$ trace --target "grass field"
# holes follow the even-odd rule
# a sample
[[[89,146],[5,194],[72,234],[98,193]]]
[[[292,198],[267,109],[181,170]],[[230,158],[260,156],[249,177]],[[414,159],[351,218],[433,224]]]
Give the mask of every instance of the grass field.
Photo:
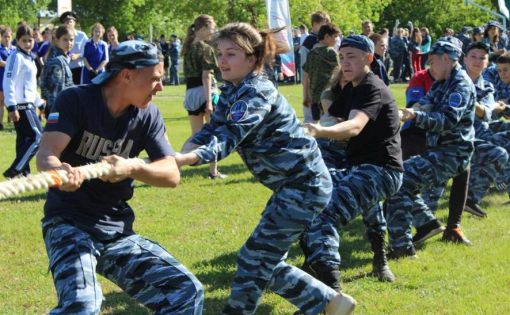
[[[483,205],[489,213],[488,218],[480,220],[466,214],[463,219],[463,229],[474,244],[473,248],[441,243],[438,239],[429,240],[419,254],[419,259],[389,262],[398,280],[391,284],[379,282],[373,278],[359,276],[371,270],[371,254],[368,243],[363,237],[364,227],[359,218],[343,230],[341,245],[343,288],[360,302],[356,314],[510,314],[510,206],[503,204],[509,200],[505,194],[487,196]],[[269,190],[253,180],[236,153],[220,163],[220,170],[230,176],[225,181],[211,181],[206,178],[207,166],[183,169],[182,184],[176,189],[157,189],[138,183],[134,198],[130,202],[136,213],[135,230],[140,234],[159,242],[195,274],[206,288],[205,314],[218,314],[227,297],[235,268],[236,253],[255,226],[270,194]],[[40,228],[44,198],[43,191],[0,202],[0,314],[44,314],[56,305],[56,296],[51,277],[47,270],[48,263]],[[190,133],[187,117],[182,105],[184,91],[182,87],[167,87],[155,101],[161,110],[168,128],[168,137],[178,150]],[[106,279],[100,278],[104,295],[103,314],[151,314],[148,310],[136,303]],[[275,294],[266,293],[257,314],[292,314],[296,308]],[[13,159],[15,135],[11,126],[0,134],[0,170],[5,170]],[[300,103],[301,86],[282,86],[281,91],[296,108],[298,116],[302,116]],[[302,257],[297,247],[292,247],[288,259],[292,264],[301,265]],[[398,104],[404,104],[404,85],[392,86]],[[437,217],[446,222],[445,200],[442,201]]]

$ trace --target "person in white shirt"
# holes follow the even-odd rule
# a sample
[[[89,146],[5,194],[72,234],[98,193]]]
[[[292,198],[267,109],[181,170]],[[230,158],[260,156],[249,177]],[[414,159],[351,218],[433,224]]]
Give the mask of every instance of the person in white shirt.
[[[8,57],[5,70],[3,83],[4,97],[4,102],[9,113],[9,118],[13,121],[17,136],[16,143],[16,157],[12,164],[3,174],[6,178],[12,178],[21,175],[28,175],[30,172],[29,161],[37,151],[41,137],[42,128],[36,112],[36,107],[44,108],[44,102],[40,97],[38,93],[36,76],[37,72],[37,68],[31,51],[34,45],[33,31],[27,24],[21,24],[16,31],[16,38],[17,50]]]

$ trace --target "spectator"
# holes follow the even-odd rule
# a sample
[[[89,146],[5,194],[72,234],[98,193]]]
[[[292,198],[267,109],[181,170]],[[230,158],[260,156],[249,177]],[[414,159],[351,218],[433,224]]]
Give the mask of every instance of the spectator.
[[[4,105],[4,99],[3,84],[4,74],[6,63],[8,58],[12,53],[16,51],[16,47],[11,44],[12,40],[12,30],[8,27],[0,28],[0,37],[1,35],[0,42],[0,130],[4,130],[3,120],[5,103]]]
[[[81,83],[81,79],[82,71],[84,65],[82,55],[85,45],[88,39],[87,35],[83,32],[75,29],[77,18],[77,14],[73,11],[65,11],[60,17],[60,22],[69,26],[75,30],[75,38],[74,45],[70,52],[71,61],[70,66],[73,76],[73,82],[77,85]]]
[[[422,62],[421,66],[423,70],[426,67],[428,56],[432,42],[432,37],[431,39],[430,33],[427,27],[423,27],[419,30],[421,31],[422,40],[420,48],[422,55]]]
[[[171,37],[171,41],[169,47],[169,51],[168,49],[171,64],[170,65],[170,84],[172,84],[179,85],[180,83],[178,71],[179,59],[181,48],[180,42],[177,36],[178,35],[172,34]]]
[[[211,40],[215,32],[216,24],[213,17],[204,14],[197,17],[188,29],[186,38],[185,38],[181,54],[184,60],[184,74],[186,78],[186,93],[184,105],[188,113],[188,117],[190,122],[192,136],[202,129],[205,123],[209,121],[211,114],[218,99],[218,95],[216,92],[216,83],[214,77],[214,72],[218,70],[216,56],[214,50],[207,42]],[[222,179],[228,176],[219,172],[216,161],[212,161],[209,166],[209,179]]]
[[[49,114],[52,110],[57,96],[64,89],[74,85],[73,83],[71,70],[69,66],[70,59],[68,53],[74,44],[75,31],[66,25],[62,25],[57,28],[55,35],[54,47],[55,51],[54,56],[48,59],[41,76],[41,88],[42,96],[47,102],[45,110],[46,118],[48,118]]]
[[[304,64],[306,61],[308,53],[312,50],[319,41],[317,35],[318,32],[321,26],[330,23],[330,18],[328,14],[321,11],[317,11],[312,14],[311,17],[312,30],[306,38],[302,44],[300,49],[301,61],[301,67],[303,68]],[[304,91],[303,96],[303,106],[304,122],[309,122],[313,121],[311,110],[307,105]],[[308,84],[307,80],[308,80],[306,73],[303,73],[302,83],[304,87]]]
[[[114,26],[110,26],[107,30],[108,50],[108,55],[110,56],[113,49],[115,49],[119,44],[118,36],[118,32],[116,28]]]
[[[404,40],[404,36],[405,32],[403,28],[398,28],[397,33],[392,36],[390,42],[390,56],[393,62],[393,83],[399,83],[403,82],[402,73],[402,68],[405,54],[407,54],[407,48],[406,43]]]
[[[369,36],[373,33],[374,27],[373,23],[369,20],[366,20],[362,22],[362,35],[363,35],[367,37],[371,37]]]
[[[420,29],[417,28],[413,28],[412,35],[410,41],[409,49],[411,53],[411,56],[413,72],[415,73],[422,70],[422,60],[421,62],[422,54],[421,52],[422,38]]]
[[[108,49],[107,45],[101,38],[103,37],[105,30],[102,24],[96,23],[91,27],[92,37],[85,45],[83,53],[83,59],[85,67],[83,69],[82,73],[81,84],[89,84],[94,77],[103,72],[108,61]]]
[[[159,48],[162,54],[164,59],[165,78],[166,80],[169,76],[169,68],[170,64],[169,59],[169,46],[168,42],[167,42],[164,34],[162,34],[160,35],[159,44]]]

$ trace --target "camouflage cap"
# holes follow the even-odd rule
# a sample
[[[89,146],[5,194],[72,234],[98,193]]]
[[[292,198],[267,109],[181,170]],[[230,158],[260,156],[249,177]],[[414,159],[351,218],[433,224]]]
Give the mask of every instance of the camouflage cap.
[[[451,37],[442,37],[438,39],[438,40],[431,48],[429,53],[432,55],[435,54],[439,55],[443,54],[447,54],[448,55],[450,59],[457,61],[461,57],[462,53],[462,49],[459,47],[457,43],[453,41]]]
[[[374,50],[375,51],[373,42],[367,37],[363,35],[351,35],[341,40],[341,43],[340,48],[347,47],[353,47],[361,50],[366,52],[374,54]]]
[[[135,40],[129,40],[121,43],[114,49],[112,51],[105,71],[97,76],[92,81],[93,84],[103,84],[111,78],[121,70],[126,68],[129,69],[139,69],[156,65],[160,63],[161,61],[157,47],[154,44],[143,41]]]

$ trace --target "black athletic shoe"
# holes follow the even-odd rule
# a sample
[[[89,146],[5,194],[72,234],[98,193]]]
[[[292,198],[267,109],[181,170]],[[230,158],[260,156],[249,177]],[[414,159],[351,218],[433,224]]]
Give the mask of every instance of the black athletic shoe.
[[[465,236],[459,226],[454,228],[449,228],[445,229],[445,230],[442,237],[442,241],[458,244],[468,245],[468,246],[472,245],[471,241],[465,237]]]
[[[415,246],[421,244],[426,240],[444,231],[445,227],[442,226],[436,218],[428,223],[421,227],[417,228],[417,232],[416,233],[413,237],[413,243]]]
[[[413,246],[406,248],[402,247],[396,248],[390,248],[388,252],[387,257],[388,259],[397,260],[399,259],[408,257],[409,258],[417,258],[416,250],[415,250],[414,246]]]
[[[4,129],[4,125],[0,123],[0,131]]]
[[[465,211],[475,216],[482,218],[487,217],[487,213],[476,203],[468,200],[466,203],[464,210]]]
[[[10,179],[17,177],[23,174],[13,169],[9,168],[3,174],[4,177]]]

